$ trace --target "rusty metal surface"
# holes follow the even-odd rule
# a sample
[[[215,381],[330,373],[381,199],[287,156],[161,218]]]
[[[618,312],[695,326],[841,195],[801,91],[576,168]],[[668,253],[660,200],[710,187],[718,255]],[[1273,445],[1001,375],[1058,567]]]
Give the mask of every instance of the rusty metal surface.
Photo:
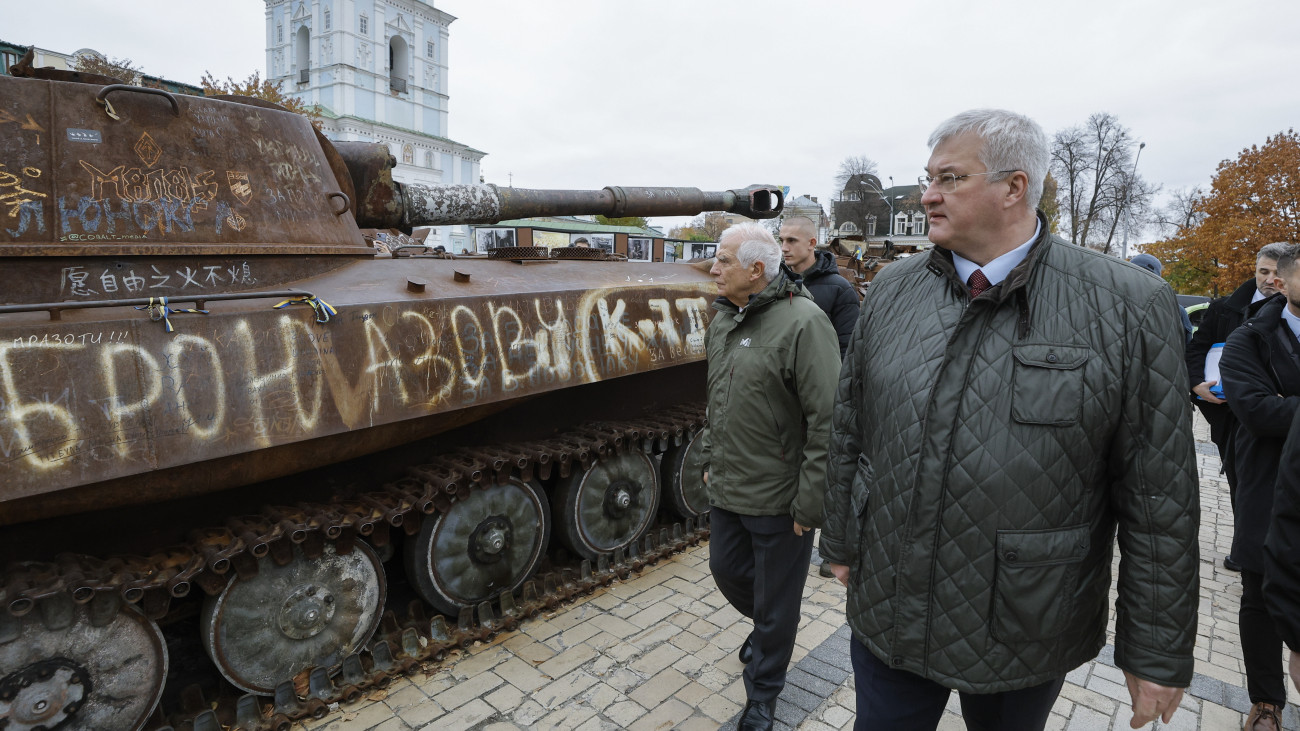
[[[74,302],[104,299],[125,299],[145,297],[172,297],[282,289],[356,262],[356,257],[249,256],[169,256],[139,257],[0,257],[0,305],[63,301]]]
[[[185,95],[157,96],[159,90],[0,77],[0,255],[339,253],[368,252],[350,215],[338,216],[331,194],[343,192],[309,123],[300,114]]]
[[[783,208],[783,193],[779,187],[760,185],[728,191],[706,192],[687,187],[632,187],[610,186],[600,190],[542,190],[499,187],[491,184],[431,186],[401,185],[404,213],[403,225],[407,227],[456,223],[489,224],[503,220],[546,215],[598,214],[614,217],[695,215],[705,211],[729,211],[757,219],[774,218]],[[385,208],[385,215],[393,214],[390,205]]]
[[[58,492],[68,488],[222,458],[290,444],[312,451],[311,439],[427,417],[703,359],[703,334],[712,313],[713,283],[689,266],[647,263],[634,269],[615,263],[557,262],[546,265],[544,276],[506,261],[414,259],[359,262],[313,278],[310,290],[338,310],[323,324],[319,312],[299,303],[274,310],[270,299],[207,302],[208,314],[178,312],[169,317],[174,333],[144,312],[123,306],[65,311],[56,323],[40,312],[6,314],[0,320],[0,392],[5,408],[0,424],[0,501]],[[410,292],[407,284],[412,275],[428,282],[425,292]],[[472,275],[468,283],[453,280],[456,269]]]

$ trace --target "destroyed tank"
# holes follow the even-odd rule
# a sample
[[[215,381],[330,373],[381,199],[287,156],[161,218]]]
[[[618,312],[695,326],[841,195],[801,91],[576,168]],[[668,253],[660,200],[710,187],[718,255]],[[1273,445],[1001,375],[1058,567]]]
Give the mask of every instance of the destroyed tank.
[[[762,219],[778,215],[782,192],[771,185],[708,194],[692,188],[607,188],[597,191],[537,191],[481,185],[405,186],[392,181],[393,159],[383,144],[329,143],[304,117],[255,100],[193,97],[50,71],[0,79],[0,619],[0,729],[284,728],[457,647],[484,638],[706,536],[697,436],[703,425],[704,335],[716,290],[708,273],[686,264],[612,262],[587,250],[508,249],[488,258],[377,251],[361,230],[481,223],[538,215],[689,215],[717,209]]]

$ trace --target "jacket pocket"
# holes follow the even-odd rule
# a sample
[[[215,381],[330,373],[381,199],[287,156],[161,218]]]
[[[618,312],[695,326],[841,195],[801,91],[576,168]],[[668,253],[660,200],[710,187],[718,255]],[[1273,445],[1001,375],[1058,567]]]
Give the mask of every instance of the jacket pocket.
[[[1023,344],[1012,346],[1014,361],[1013,370],[1012,417],[1018,422],[1028,424],[1053,425],[1066,425],[1076,423],[1082,414],[1084,365],[1089,357],[1088,347],[1050,344]]]
[[[872,485],[873,472],[869,461],[864,455],[859,454],[855,471],[850,488],[850,493],[852,514],[849,524],[850,535],[847,545],[854,548],[851,569],[855,573],[860,570],[865,548],[862,544],[862,538],[867,535],[866,526],[868,519],[867,509]]]
[[[1071,628],[1081,565],[1089,550],[1090,540],[1087,524],[1068,528],[1034,531],[998,530],[991,626],[992,637],[1003,643],[1010,644],[1046,640],[1060,635]]]

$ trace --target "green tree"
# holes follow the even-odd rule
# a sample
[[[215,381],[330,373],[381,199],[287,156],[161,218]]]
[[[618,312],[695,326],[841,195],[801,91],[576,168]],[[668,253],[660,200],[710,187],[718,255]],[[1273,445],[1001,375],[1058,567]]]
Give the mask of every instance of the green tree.
[[[610,218],[602,215],[595,216],[597,223],[604,225],[637,227],[646,229],[649,225],[647,218],[636,216]]]

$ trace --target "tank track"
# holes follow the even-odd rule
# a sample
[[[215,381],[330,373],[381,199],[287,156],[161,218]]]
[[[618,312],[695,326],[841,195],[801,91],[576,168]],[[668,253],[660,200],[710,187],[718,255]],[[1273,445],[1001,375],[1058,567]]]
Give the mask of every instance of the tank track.
[[[155,622],[168,614],[172,600],[187,597],[195,586],[210,597],[221,593],[233,576],[255,576],[262,556],[284,566],[293,560],[295,544],[309,560],[320,557],[327,542],[347,554],[359,538],[380,549],[388,545],[394,528],[414,536],[424,517],[446,509],[476,489],[488,489],[517,472],[522,479],[567,476],[576,465],[584,469],[602,456],[637,449],[653,454],[681,444],[706,424],[703,405],[677,405],[653,416],[622,422],[595,422],[550,439],[456,450],[407,469],[407,476],[371,491],[334,502],[265,507],[260,514],[227,519],[221,526],[192,531],[187,542],[147,556],[113,556],[106,559],[63,553],[52,562],[18,562],[6,566],[0,580],[0,639],[15,618],[56,605],[89,604],[90,616],[106,623],[129,603]],[[367,649],[344,660],[340,669],[310,668],[277,686],[272,699],[251,694],[209,702],[197,686],[184,689],[179,712],[164,718],[160,709],[146,727],[161,731],[177,728],[198,731],[287,731],[295,720],[324,718],[337,703],[358,701],[366,689],[386,687],[392,679],[444,658],[448,652],[517,628],[520,623],[709,538],[708,513],[696,520],[655,528],[630,548],[546,574],[524,583],[519,598],[510,593],[461,611],[453,626],[441,613],[429,617],[423,601],[411,601],[404,619],[387,609]]]

